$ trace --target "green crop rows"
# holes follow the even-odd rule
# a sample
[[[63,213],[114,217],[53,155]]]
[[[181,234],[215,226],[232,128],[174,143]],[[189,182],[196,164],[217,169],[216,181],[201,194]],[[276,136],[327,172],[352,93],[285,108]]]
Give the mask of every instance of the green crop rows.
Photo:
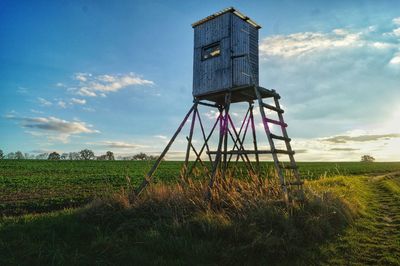
[[[45,212],[63,208],[80,206],[99,196],[112,193],[118,190],[136,186],[151,167],[154,162],[140,161],[50,161],[28,160],[0,160],[0,215],[13,215],[36,212]],[[308,179],[315,179],[321,176],[328,176],[340,174],[346,175],[380,173],[400,170],[400,163],[306,163],[299,163],[301,175]],[[177,179],[180,173],[182,162],[172,162],[166,161],[161,164],[155,175],[155,182],[172,182]],[[271,163],[263,163],[262,170],[272,167]]]

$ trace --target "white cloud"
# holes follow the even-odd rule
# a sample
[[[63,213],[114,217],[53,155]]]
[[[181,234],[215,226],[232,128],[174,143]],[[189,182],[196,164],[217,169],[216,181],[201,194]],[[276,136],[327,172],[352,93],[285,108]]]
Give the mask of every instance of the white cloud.
[[[360,37],[362,33],[352,33],[342,29],[334,29],[331,33],[311,32],[304,32],[285,35],[278,35],[267,37],[262,40],[259,48],[261,57],[278,56],[287,57],[298,56],[312,52],[317,51],[334,48],[347,47],[356,47],[364,44],[364,41]]]
[[[79,73],[75,74],[75,80],[80,81],[80,87],[76,93],[82,96],[96,97],[97,96],[106,97],[106,93],[115,92],[130,86],[154,85],[154,82],[149,80],[144,79],[137,74],[130,72],[132,73],[121,75],[105,75],[93,76],[87,73]]]
[[[393,65],[400,65],[400,52],[396,53],[392,59],[391,59],[389,63]]]
[[[90,90],[91,89],[86,87],[82,87],[77,91],[77,95],[78,94],[82,96],[96,97],[97,95],[96,93]]]
[[[359,142],[367,142],[376,141],[384,139],[385,140],[395,138],[400,138],[400,134],[396,133],[391,133],[387,134],[369,134],[355,135],[355,136],[350,134],[346,135],[338,135],[331,137],[320,139],[323,141],[325,141],[333,143],[338,143]]]
[[[115,82],[116,80],[117,79],[113,76],[109,75],[105,74],[107,75],[101,75],[96,78],[100,81],[107,82]]]
[[[396,45],[390,43],[378,42],[374,42],[370,45],[372,45],[372,47],[379,49],[385,49],[392,48]]]
[[[377,123],[384,117],[388,117],[393,111],[393,107],[398,105],[400,95],[398,90],[399,76],[390,66],[400,66],[400,59],[398,39],[393,36],[385,36],[379,29],[374,32],[364,30],[347,29],[324,33],[302,33],[269,37],[262,41],[263,49],[261,53],[265,60],[261,60],[260,71],[260,83],[269,88],[276,88],[282,97],[282,103],[289,107],[285,112],[285,117],[296,136],[307,137],[315,137],[344,131],[356,126]],[[355,34],[357,37],[349,37]]]
[[[167,140],[167,136],[163,135],[157,135],[153,137],[158,138],[163,140]]]
[[[85,99],[81,99],[73,98],[71,99],[71,103],[82,105],[86,104],[86,100]]]
[[[295,151],[303,151],[296,154],[296,160],[315,161],[359,161],[362,155],[367,154],[374,156],[379,161],[397,161],[400,155],[400,151],[392,146],[400,143],[400,133],[394,133],[378,134],[373,131],[357,130],[353,130],[341,134],[323,138],[311,138],[307,139],[297,138],[293,140],[292,145]]]
[[[18,87],[17,92],[18,93],[23,94],[27,94],[28,93],[28,89],[24,87]]]
[[[393,35],[397,37],[400,37],[400,27],[398,28],[393,30]]]
[[[398,18],[395,18],[392,20],[393,24],[398,25],[400,26],[400,17],[396,17]]]
[[[209,111],[203,113],[207,118],[211,120],[215,120],[217,117],[218,119],[218,117],[220,113],[217,111],[213,110],[209,110]]]
[[[64,108],[65,110],[66,106],[66,103],[64,101],[60,100],[61,101],[57,101],[59,102],[57,103],[59,107]]]
[[[95,112],[95,109],[90,107],[83,107],[82,109],[88,112]]]
[[[30,112],[37,114],[43,114],[43,112],[41,111],[39,111],[35,109],[30,109]]]
[[[74,78],[74,79],[82,82],[86,82],[88,79],[89,78],[92,76],[90,73],[75,73]]]
[[[99,142],[91,142],[86,144],[91,145],[102,146],[104,147],[118,149],[132,149],[146,147],[146,146],[134,143],[131,143],[123,141],[101,141]]]
[[[92,129],[92,126],[84,122],[78,121],[69,121],[61,119],[54,117],[26,117],[8,116],[7,118],[19,121],[22,127],[29,129],[28,133],[37,136],[46,136],[50,140],[58,140],[64,142],[68,142],[69,137],[73,135],[78,135],[83,133],[87,134],[92,133],[99,133],[99,131]]]
[[[394,28],[391,32],[387,32],[383,34],[384,36],[389,37],[400,37],[400,17],[396,18],[395,18],[392,20],[393,24],[398,28]]]
[[[259,49],[261,58],[266,59],[273,57],[281,57],[286,58],[303,56],[308,54],[330,50],[348,48],[354,48],[369,47],[379,49],[394,49],[399,46],[391,40],[387,40],[383,41],[380,37],[375,36],[376,40],[370,37],[372,31],[369,26],[368,29],[356,32],[343,29],[335,29],[331,32],[326,33],[320,32],[303,32],[286,35],[275,35],[264,38],[260,43]],[[383,33],[381,37],[384,36],[388,37],[400,36],[400,28],[398,28],[389,33]]]
[[[52,104],[51,102],[43,98],[39,97],[37,99],[39,102],[41,106],[51,106]]]

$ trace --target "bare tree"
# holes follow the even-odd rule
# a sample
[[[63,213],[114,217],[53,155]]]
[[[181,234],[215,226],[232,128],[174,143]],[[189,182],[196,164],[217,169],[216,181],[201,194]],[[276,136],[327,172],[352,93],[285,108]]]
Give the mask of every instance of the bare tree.
[[[107,151],[106,154],[102,155],[96,157],[97,160],[115,160],[113,152],[109,151]]]
[[[60,157],[61,160],[67,160],[68,158],[68,153],[62,153],[62,155]]]
[[[46,160],[48,158],[49,154],[47,153],[43,153],[36,155],[35,159],[36,158],[38,160]]]
[[[101,156],[97,156],[96,159],[97,160],[107,160],[106,157],[106,155],[99,155]]]
[[[21,151],[17,151],[15,154],[15,159],[22,160],[20,159],[25,159],[25,158],[22,152]]]
[[[79,152],[81,159],[86,160],[92,160],[96,158],[93,151],[88,149],[84,149]]]
[[[49,160],[60,160],[60,154],[56,152],[53,152],[49,154],[48,159]]]
[[[68,159],[71,160],[80,160],[81,158],[79,153],[77,152],[70,152],[68,156]]]
[[[106,154],[106,160],[115,160],[114,153],[110,151],[107,151]]]
[[[147,161],[151,160],[155,160],[159,157],[156,156],[150,155],[148,155],[142,152],[138,154],[137,154],[133,156],[132,155],[132,160],[147,160]]]
[[[3,150],[0,149],[0,159],[4,159],[4,155]]]
[[[374,162],[375,160],[376,159],[372,156],[368,155],[365,155],[361,156],[361,162]]]
[[[140,153],[133,156],[132,159],[133,160],[147,160],[148,157],[145,153],[141,152]]]

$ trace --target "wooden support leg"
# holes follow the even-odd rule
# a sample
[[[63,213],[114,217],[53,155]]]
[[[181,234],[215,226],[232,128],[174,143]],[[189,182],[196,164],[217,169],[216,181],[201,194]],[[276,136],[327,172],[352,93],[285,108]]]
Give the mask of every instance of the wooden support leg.
[[[253,103],[249,103],[250,107],[249,109],[250,111],[250,117],[251,127],[252,131],[253,139],[254,150],[256,151],[255,155],[256,163],[256,167],[257,175],[260,175],[260,167],[259,156],[257,152],[258,152],[257,142],[255,125],[254,121],[253,108]]]
[[[249,110],[247,110],[246,114],[239,130],[239,134],[238,132],[239,136],[240,136],[244,126],[246,124],[248,113],[249,115]],[[231,159],[233,155],[233,154],[230,154],[230,156],[228,161],[229,163]],[[237,140],[234,141],[234,147],[237,142]],[[237,160],[235,161],[238,161],[238,156],[237,154]]]
[[[134,194],[139,195],[144,189],[152,180],[152,177],[162,160],[170,148],[176,138],[182,129],[191,113],[192,113],[197,106],[197,102],[196,104],[195,102],[189,111],[186,115],[175,133],[167,145],[150,170],[142,182],[136,190]]]
[[[191,142],[190,145],[192,149],[196,156],[197,156],[198,160],[203,167],[205,171],[209,178],[211,178],[209,171],[209,170],[206,166],[201,159],[199,154]],[[188,137],[186,138],[188,141],[189,143],[189,139]]]
[[[213,126],[208,136],[204,139],[204,143],[202,147],[199,152],[199,156],[197,156],[189,171],[188,170],[188,175],[190,175],[195,167],[201,156],[206,145],[208,146],[208,142],[212,135],[217,125],[220,121],[222,119],[221,116],[219,116]],[[213,164],[213,163],[210,153],[209,155],[210,163]],[[203,136],[204,138],[204,135]]]
[[[223,119],[219,119],[224,123],[220,123],[220,133],[219,140],[216,157],[214,162],[213,165],[212,171],[211,178],[209,182],[207,197],[209,199],[211,199],[211,190],[214,184],[218,166],[220,164],[222,151],[222,145],[225,134],[227,130],[228,122],[228,118],[230,103],[230,93],[228,93],[225,100],[226,106],[225,104],[224,111],[225,115]]]
[[[208,152],[210,151],[208,143],[208,138],[206,138],[205,132],[201,118],[199,114],[199,112],[197,112],[197,115],[199,122],[203,137],[204,141],[204,144],[206,148],[206,151],[208,155],[210,162],[212,162],[211,154]],[[214,126],[212,130],[213,131],[215,126]]]
[[[238,150],[244,150],[243,142],[240,140],[240,136],[238,134],[231,118],[228,115],[229,122],[231,123],[233,130],[234,133],[239,144]],[[250,173],[254,175],[255,173],[255,172],[249,159],[247,154],[243,154],[246,160],[244,161],[248,163],[248,166],[250,170]],[[247,131],[247,125],[246,127],[246,131],[245,134]],[[245,138],[245,135],[244,136]],[[233,139],[233,136],[232,137]]]
[[[252,170],[251,162],[248,159],[247,155],[243,153],[238,153],[238,156],[236,162],[237,164],[239,156],[241,156],[240,157],[244,163],[248,171],[249,176],[254,174],[254,170]],[[232,140],[234,141],[238,138],[237,137],[235,138],[230,130],[229,129],[229,134]],[[234,147],[237,148],[238,151],[242,150],[238,144],[235,144]]]
[[[198,112],[197,107],[197,103],[196,101],[194,111],[192,117],[191,125],[189,134],[187,148],[186,152],[185,161],[183,168],[183,177],[186,178],[188,165],[189,161],[190,151],[192,140],[195,123],[196,117],[196,113]]]

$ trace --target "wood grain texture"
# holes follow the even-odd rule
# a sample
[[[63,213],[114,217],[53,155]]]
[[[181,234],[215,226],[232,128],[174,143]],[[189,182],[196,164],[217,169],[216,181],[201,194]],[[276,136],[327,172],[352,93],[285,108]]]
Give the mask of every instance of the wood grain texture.
[[[193,92],[193,97],[202,96],[221,91],[225,91],[239,86],[258,85],[258,29],[233,13],[229,12],[204,22],[194,28]],[[206,46],[214,43],[219,43],[221,51],[219,56],[212,57],[202,61],[202,49]],[[233,55],[248,54],[250,57],[240,57],[232,58]],[[255,79],[253,84],[251,77],[251,69],[253,70]]]

